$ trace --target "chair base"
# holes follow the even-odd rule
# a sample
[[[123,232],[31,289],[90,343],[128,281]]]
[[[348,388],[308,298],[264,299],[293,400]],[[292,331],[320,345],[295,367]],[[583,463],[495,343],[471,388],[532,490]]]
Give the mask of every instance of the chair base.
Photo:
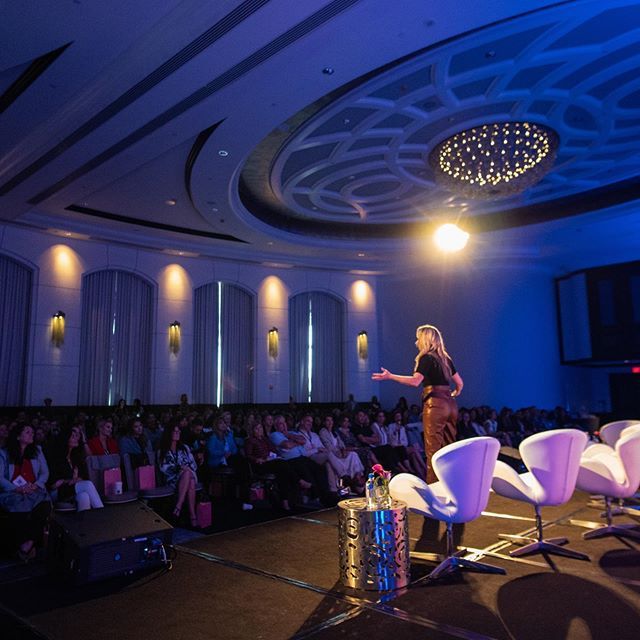
[[[588,555],[560,546],[569,542],[565,537],[545,540],[537,540],[510,552],[510,557],[519,557],[536,553],[554,554],[575,559],[586,560],[590,559]]]
[[[520,544],[527,545],[534,542],[541,542],[538,539],[530,536],[526,536],[507,534],[503,534],[499,534],[499,538],[505,540],[510,541],[516,544]],[[568,543],[568,539],[565,537],[559,537],[557,538],[548,538],[543,540],[546,542],[555,545],[563,545]]]
[[[596,538],[612,535],[614,536],[627,537],[640,540],[640,527],[635,524],[620,524],[616,525],[605,525],[584,533],[582,537],[586,540]]]
[[[568,543],[568,539],[565,537],[543,539],[543,524],[539,506],[534,504],[536,519],[536,527],[537,537],[535,538],[528,536],[503,534],[499,534],[499,538],[507,540],[516,544],[525,544],[523,546],[510,552],[510,557],[519,557],[536,553],[553,554],[580,560],[590,560],[589,556],[583,553],[568,549],[562,546]]]
[[[449,575],[457,571],[464,570],[472,571],[482,573],[499,574],[503,575],[507,572],[499,567],[485,563],[470,560],[460,557],[467,550],[462,550],[451,556],[448,557],[444,560],[432,571],[426,576],[426,580],[433,581]]]

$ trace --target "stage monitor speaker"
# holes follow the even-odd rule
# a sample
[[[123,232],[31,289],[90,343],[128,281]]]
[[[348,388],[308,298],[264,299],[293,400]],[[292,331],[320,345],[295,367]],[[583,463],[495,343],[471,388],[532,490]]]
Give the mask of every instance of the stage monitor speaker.
[[[166,562],[166,548],[172,543],[173,527],[140,501],[79,512],[55,512],[50,528],[48,550],[50,571],[67,574],[77,585],[116,576],[128,575],[140,570],[159,566]]]

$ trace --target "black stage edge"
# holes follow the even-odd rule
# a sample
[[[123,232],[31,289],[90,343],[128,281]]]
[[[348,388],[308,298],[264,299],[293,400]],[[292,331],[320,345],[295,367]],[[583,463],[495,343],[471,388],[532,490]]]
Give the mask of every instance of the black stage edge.
[[[0,571],[0,620],[3,638],[39,639],[90,638],[94,640],[137,639],[146,634],[155,640],[202,639],[365,638],[369,640],[444,638],[524,640],[637,639],[640,635],[640,545],[613,537],[583,541],[580,535],[586,530],[569,524],[568,519],[598,520],[600,511],[587,507],[588,496],[577,492],[571,502],[560,507],[542,509],[546,532],[553,536],[568,536],[570,548],[590,554],[590,562],[536,555],[516,560],[509,559],[510,544],[497,538],[499,533],[521,533],[533,529],[533,508],[492,494],[485,515],[465,527],[461,543],[484,551],[484,560],[507,569],[507,575],[460,574],[434,584],[419,580],[435,565],[421,561],[412,563],[412,586],[401,591],[384,593],[355,591],[342,587],[338,580],[337,508],[309,513],[206,536],[178,545],[172,571],[162,569],[129,577],[106,580],[81,587],[68,586],[43,571],[27,573]],[[411,547],[428,552],[440,551],[440,540],[421,539],[423,519],[410,515]],[[620,522],[633,522],[629,515],[620,515]]]

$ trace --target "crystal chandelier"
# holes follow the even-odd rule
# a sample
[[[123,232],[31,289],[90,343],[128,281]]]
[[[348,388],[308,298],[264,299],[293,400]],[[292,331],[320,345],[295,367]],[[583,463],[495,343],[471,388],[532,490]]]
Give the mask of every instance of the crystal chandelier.
[[[518,194],[540,181],[550,170],[555,160],[559,140],[557,134],[550,128],[537,124],[525,122],[499,122],[469,129],[456,134],[438,144],[429,155],[429,161],[438,182],[448,190],[468,198],[495,199]]]

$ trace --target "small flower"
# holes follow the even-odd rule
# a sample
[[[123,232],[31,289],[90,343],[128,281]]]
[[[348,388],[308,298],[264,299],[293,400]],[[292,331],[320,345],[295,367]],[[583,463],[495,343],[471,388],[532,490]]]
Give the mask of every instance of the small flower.
[[[377,474],[382,476],[385,472],[385,471],[381,464],[376,464],[372,466],[372,471]]]

